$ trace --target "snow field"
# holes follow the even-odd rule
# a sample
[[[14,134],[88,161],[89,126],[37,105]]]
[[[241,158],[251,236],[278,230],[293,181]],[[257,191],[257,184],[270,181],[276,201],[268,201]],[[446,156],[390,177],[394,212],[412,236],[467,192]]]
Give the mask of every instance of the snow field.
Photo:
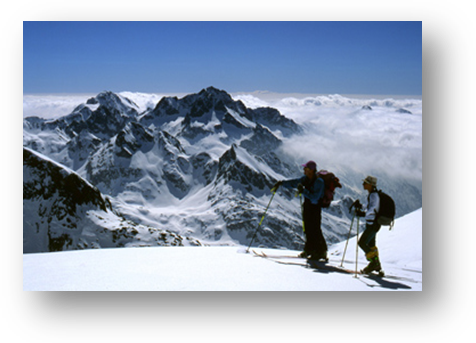
[[[341,291],[422,290],[421,218],[423,210],[419,210],[397,220],[395,227],[391,232],[384,226],[379,234],[377,242],[381,252],[383,266],[387,274],[399,276],[403,279],[380,282],[360,276],[333,272],[324,272],[304,266],[283,264],[247,253],[245,247],[230,246],[226,247],[168,247],[146,248],[126,248],[74,251],[53,253],[25,254],[23,258],[23,286],[25,291]],[[339,266],[345,242],[341,242],[329,248],[330,264]],[[355,265],[355,238],[351,238],[345,257],[345,267],[352,269]],[[299,251],[251,248],[272,255],[297,255]],[[361,251],[359,251],[359,265],[362,269],[366,263]],[[291,259],[297,261],[304,261],[300,259]]]

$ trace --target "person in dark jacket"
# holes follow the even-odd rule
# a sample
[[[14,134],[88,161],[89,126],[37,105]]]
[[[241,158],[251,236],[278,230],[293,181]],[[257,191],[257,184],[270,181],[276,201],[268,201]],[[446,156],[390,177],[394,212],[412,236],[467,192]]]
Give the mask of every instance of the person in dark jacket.
[[[271,191],[276,191],[281,185],[286,188],[297,188],[298,192],[304,196],[305,200],[303,206],[303,226],[306,238],[304,250],[299,256],[316,260],[322,259],[327,260],[327,245],[321,229],[321,210],[320,199],[324,196],[325,185],[323,180],[317,176],[317,165],[314,161],[310,161],[303,165],[304,171],[304,176],[296,179],[282,181],[278,181]]]

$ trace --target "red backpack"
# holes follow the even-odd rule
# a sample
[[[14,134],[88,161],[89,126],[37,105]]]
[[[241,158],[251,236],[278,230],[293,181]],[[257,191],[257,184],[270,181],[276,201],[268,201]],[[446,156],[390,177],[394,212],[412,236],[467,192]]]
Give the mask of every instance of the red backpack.
[[[335,188],[342,188],[339,179],[331,172],[324,170],[320,170],[317,174],[317,176],[323,179],[325,185],[324,194],[320,201],[320,205],[324,208],[328,208],[333,200]]]

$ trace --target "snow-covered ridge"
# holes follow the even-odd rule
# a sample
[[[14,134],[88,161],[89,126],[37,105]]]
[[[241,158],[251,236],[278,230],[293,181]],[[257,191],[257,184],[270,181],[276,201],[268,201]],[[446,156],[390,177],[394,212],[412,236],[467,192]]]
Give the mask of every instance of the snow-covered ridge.
[[[119,213],[115,211],[109,199],[101,194],[98,189],[73,171],[32,150],[24,148],[23,161],[23,252],[26,253],[89,249],[110,247],[172,245],[180,246],[187,245],[199,245],[199,242],[188,237],[184,238],[170,232],[140,225],[127,220]]]

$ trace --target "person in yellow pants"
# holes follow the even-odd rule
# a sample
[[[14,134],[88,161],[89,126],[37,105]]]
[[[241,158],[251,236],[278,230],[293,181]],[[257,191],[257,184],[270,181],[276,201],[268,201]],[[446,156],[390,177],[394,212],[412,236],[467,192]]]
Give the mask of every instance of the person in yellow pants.
[[[376,236],[381,226],[376,220],[376,216],[380,208],[380,199],[377,188],[377,178],[372,176],[367,176],[363,181],[363,188],[368,191],[368,199],[366,211],[360,210],[356,210],[356,215],[360,217],[365,217],[366,225],[365,230],[358,242],[359,246],[365,253],[369,264],[361,271],[367,275],[373,271],[380,272],[382,270],[379,258],[379,253],[376,244]]]

